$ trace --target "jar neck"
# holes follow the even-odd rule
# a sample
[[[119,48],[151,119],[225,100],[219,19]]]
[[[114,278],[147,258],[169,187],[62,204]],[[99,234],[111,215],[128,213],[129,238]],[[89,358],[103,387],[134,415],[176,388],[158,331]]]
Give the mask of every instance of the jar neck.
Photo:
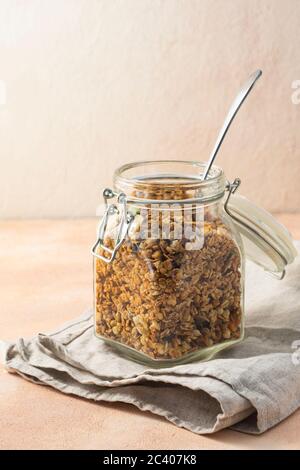
[[[216,203],[223,198],[226,183],[224,174],[222,169],[216,166],[212,167],[206,180],[202,180],[206,165],[206,163],[190,161],[160,160],[162,161],[151,161],[132,163],[123,166],[117,169],[114,175],[114,186],[116,191],[125,193],[128,199],[133,201],[145,203],[156,201],[176,201],[197,200],[198,203]]]

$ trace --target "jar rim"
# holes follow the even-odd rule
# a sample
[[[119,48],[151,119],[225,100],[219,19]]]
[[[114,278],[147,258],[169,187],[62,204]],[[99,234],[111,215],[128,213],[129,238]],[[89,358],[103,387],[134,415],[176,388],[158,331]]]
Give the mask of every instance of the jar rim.
[[[207,199],[214,198],[217,196],[221,197],[224,193],[226,184],[224,172],[222,168],[215,165],[211,167],[207,179],[202,179],[206,166],[206,162],[186,160],[147,160],[127,163],[116,169],[114,176],[114,185],[117,190],[128,194],[132,188],[138,189],[157,186],[157,189],[172,190],[179,186],[184,190],[191,190],[198,191]],[[142,197],[137,199],[146,199]]]

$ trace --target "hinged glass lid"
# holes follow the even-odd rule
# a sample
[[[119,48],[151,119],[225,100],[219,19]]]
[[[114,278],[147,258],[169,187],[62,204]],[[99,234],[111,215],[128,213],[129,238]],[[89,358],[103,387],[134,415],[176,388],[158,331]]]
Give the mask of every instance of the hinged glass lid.
[[[225,204],[225,210],[231,217],[242,238],[244,245],[245,253],[248,258],[268,271],[275,274],[281,278],[284,276],[286,266],[293,262],[298,253],[295,249],[291,235],[285,227],[281,224],[268,212],[252,203],[246,198],[240,195],[232,194]]]

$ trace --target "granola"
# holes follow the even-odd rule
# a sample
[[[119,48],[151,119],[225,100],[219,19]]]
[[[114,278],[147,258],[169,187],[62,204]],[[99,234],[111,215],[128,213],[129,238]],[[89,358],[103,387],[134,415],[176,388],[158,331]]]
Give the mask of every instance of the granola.
[[[185,238],[175,239],[161,237],[156,239],[136,237],[137,228],[140,228],[138,214],[125,240],[119,249],[113,262],[108,264],[98,259],[95,262],[95,299],[96,333],[131,347],[155,359],[178,359],[191,352],[231,340],[238,339],[241,335],[242,314],[241,301],[241,257],[239,249],[228,228],[216,211],[205,209],[202,231],[203,241],[199,249],[187,249],[189,241]],[[166,192],[151,191],[145,192],[140,190],[134,193],[136,197],[164,199],[186,199],[186,194],[181,190]],[[192,227],[196,225],[194,208],[188,220]],[[109,234],[104,243],[112,248],[115,243]],[[174,232],[177,222],[174,213],[171,217],[171,228]],[[164,217],[160,217],[160,228]]]

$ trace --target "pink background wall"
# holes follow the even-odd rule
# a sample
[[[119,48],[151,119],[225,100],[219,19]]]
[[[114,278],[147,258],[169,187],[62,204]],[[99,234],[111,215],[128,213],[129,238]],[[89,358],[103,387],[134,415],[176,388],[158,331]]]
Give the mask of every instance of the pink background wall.
[[[30,0],[24,1],[0,0],[0,216],[5,217],[44,217],[93,215],[99,201],[100,189],[110,183],[114,168],[130,160],[171,158],[206,160],[231,101],[246,77],[259,66],[265,72],[239,114],[219,154],[218,161],[230,179],[238,175],[242,180],[241,193],[272,211],[296,211],[300,209],[300,105],[292,102],[292,83],[300,78],[300,0]]]

